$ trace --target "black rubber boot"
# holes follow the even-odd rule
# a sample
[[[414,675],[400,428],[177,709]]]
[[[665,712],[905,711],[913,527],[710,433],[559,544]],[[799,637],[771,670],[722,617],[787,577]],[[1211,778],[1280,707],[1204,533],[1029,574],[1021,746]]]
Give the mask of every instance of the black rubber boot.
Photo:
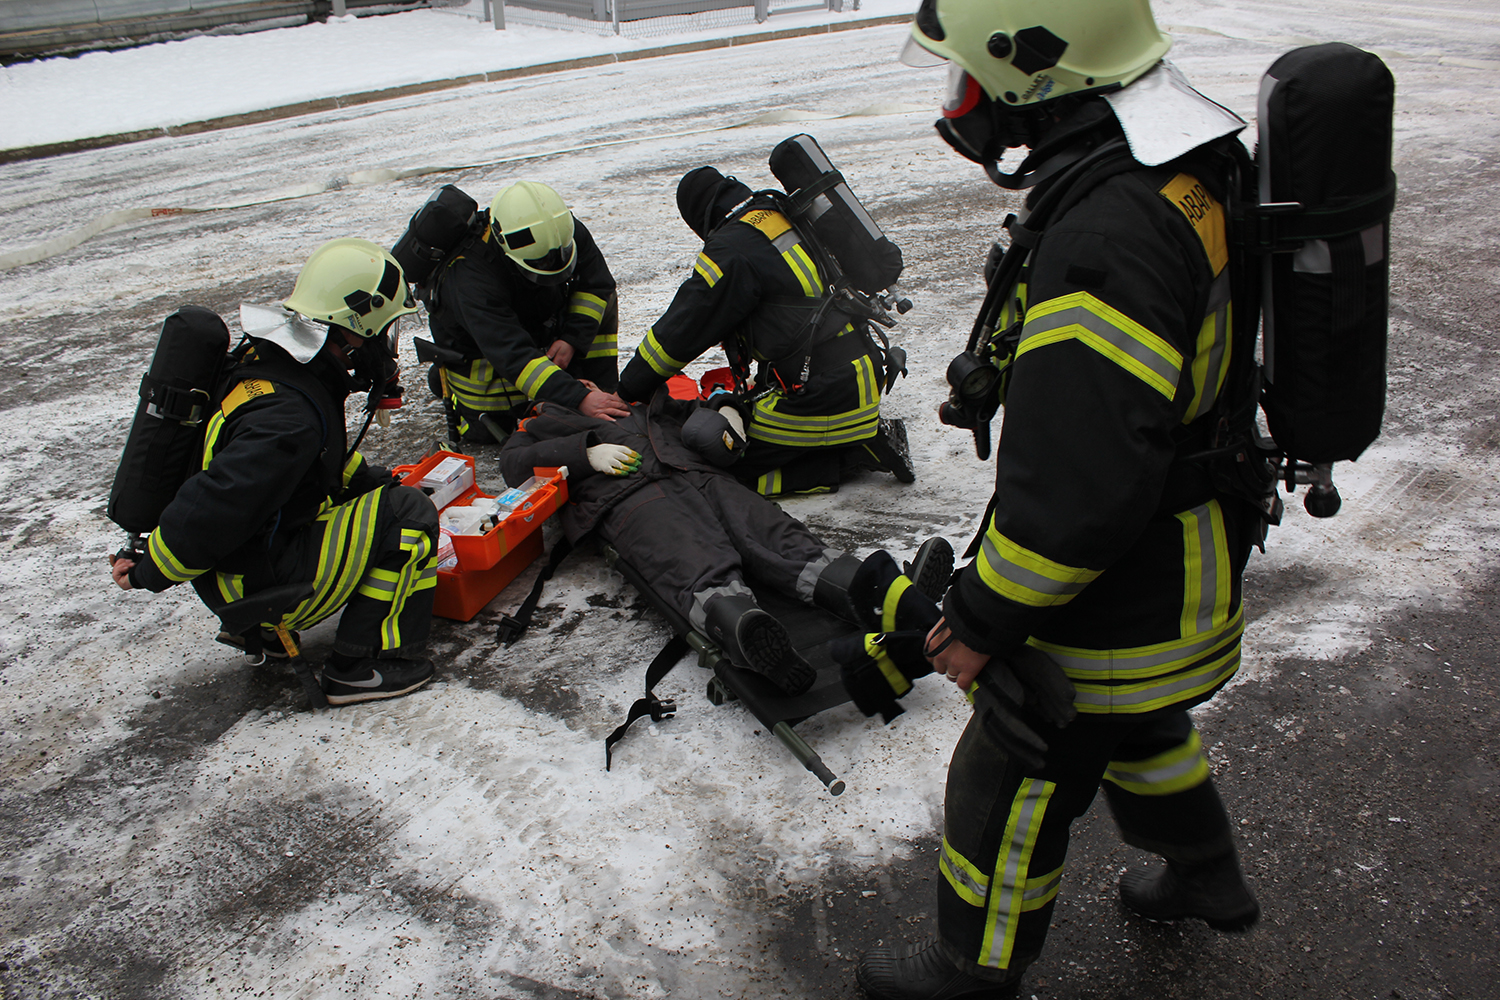
[[[735,664],[761,674],[788,695],[797,695],[809,690],[816,678],[816,671],[797,653],[785,628],[777,619],[757,606],[751,597],[743,595],[723,595],[711,599],[705,609],[706,631]]]
[[[845,552],[823,569],[814,586],[813,603],[818,607],[852,623],[866,627],[866,619],[859,614],[851,599],[849,587],[862,565],[861,560]]]
[[[903,572],[912,582],[915,588],[935,603],[941,602],[951,582],[955,560],[955,554],[950,543],[943,537],[933,537],[922,544],[911,562],[904,565]]]
[[[891,473],[901,483],[908,484],[915,481],[914,471],[911,464],[907,434],[902,420],[880,418],[877,433],[871,438],[857,445],[852,463],[852,469],[867,469]]]
[[[942,953],[936,939],[899,951],[887,948],[872,949],[861,956],[856,971],[857,983],[871,1000],[954,1000],[959,997],[968,1000],[1009,1000],[1018,996],[1020,972],[1016,972],[1001,980],[984,979],[959,970]]]
[[[1122,903],[1137,914],[1158,921],[1172,921],[1187,918],[1203,919],[1212,929],[1224,932],[1244,932],[1258,921],[1260,907],[1244,878],[1235,855],[1231,854],[1214,861],[1193,865],[1167,861],[1165,867],[1153,870],[1129,870],[1120,877],[1119,888]]]

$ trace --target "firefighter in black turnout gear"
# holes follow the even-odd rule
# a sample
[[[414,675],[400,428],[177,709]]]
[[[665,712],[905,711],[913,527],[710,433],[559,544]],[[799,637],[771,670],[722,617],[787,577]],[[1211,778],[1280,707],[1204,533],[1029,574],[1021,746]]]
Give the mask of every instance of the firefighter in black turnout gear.
[[[538,182],[521,181],[502,189],[479,219],[477,230],[433,276],[426,291],[430,313],[429,324],[436,346],[452,356],[432,369],[430,380],[434,391],[446,400],[453,439],[471,443],[495,443],[486,420],[504,435],[535,401],[551,401],[597,416],[623,415],[625,406],[613,392],[618,381],[616,282],[589,229],[572,214],[554,189]]]
[[[1163,56],[1171,44],[1141,0],[922,0],[903,59],[917,65],[952,64],[940,135],[1004,187],[1030,189],[1024,219],[1010,226],[1020,273],[1001,262],[986,305],[997,309],[995,352],[974,360],[994,366],[1005,416],[996,452],[996,484],[974,556],[949,589],[924,653],[964,691],[1002,692],[994,711],[978,708],[954,751],[948,775],[938,885],[939,938],[909,950],[873,949],[862,957],[856,974],[869,997],[1015,997],[1022,973],[1041,951],[1065,872],[1069,824],[1086,810],[1101,785],[1125,842],[1164,857],[1166,866],[1121,877],[1124,905],[1153,919],[1201,918],[1220,930],[1245,930],[1260,910],[1240,871],[1230,825],[1188,710],[1212,697],[1237,671],[1244,622],[1240,580],[1259,518],[1249,505],[1216,488],[1207,467],[1185,457],[1209,448],[1222,396],[1248,377],[1231,337],[1231,278],[1225,205],[1240,120],[1193,90]],[[971,428],[989,420],[983,401],[958,398],[977,383],[958,379],[946,419]],[[1030,150],[1014,174],[997,165],[1008,147]]]
[[[201,470],[186,481],[163,512],[139,559],[112,557],[112,576],[121,588],[159,591],[189,581],[211,610],[280,585],[311,581],[314,593],[285,613],[281,623],[291,630],[309,627],[343,609],[332,652],[322,671],[322,687],[331,705],[402,696],[428,682],[435,669],[424,653],[429,632],[436,574],[437,512],[427,497],[347,449],[344,402],[350,392],[384,393],[396,372],[392,336],[397,319],[416,310],[399,267],[386,251],[364,240],[338,239],[321,246],[308,260],[284,309],[242,307],[249,342],[237,352],[205,431]]]
[[[790,636],[776,619],[758,607],[746,577],[856,623],[848,588],[861,567],[861,560],[825,544],[781,508],[747,489],[722,467],[728,462],[713,450],[724,425],[719,410],[742,406],[721,393],[708,400],[677,401],[662,387],[618,420],[591,418],[557,404],[544,403],[508,438],[499,458],[505,480],[514,485],[531,476],[533,467],[568,466],[570,502],[560,512],[563,529],[571,542],[594,530],[621,553],[693,627],[717,642],[735,664],[763,674],[788,694],[800,694],[814,682],[816,672],[793,648]]]
[[[867,321],[830,308],[817,323],[812,322],[825,293],[825,278],[796,228],[770,201],[753,197],[748,186],[708,165],[685,174],[676,193],[683,220],[705,241],[691,275],[680,287],[666,313],[650,329],[620,375],[620,396],[630,403],[649,399],[656,388],[705,352],[722,344],[738,382],[747,383],[756,365],[747,431],[750,445],[735,474],[764,496],[837,490],[841,472],[882,468],[908,483],[912,478],[903,427],[880,419],[881,388],[886,378],[884,355],[871,336]]]

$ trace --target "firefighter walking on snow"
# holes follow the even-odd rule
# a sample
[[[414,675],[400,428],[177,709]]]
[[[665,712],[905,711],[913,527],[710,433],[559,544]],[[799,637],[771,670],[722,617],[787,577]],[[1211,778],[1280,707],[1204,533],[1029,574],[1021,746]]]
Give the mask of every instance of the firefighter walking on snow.
[[[369,391],[371,404],[395,379],[394,328],[401,316],[416,312],[402,273],[392,256],[368,240],[338,239],[321,246],[307,261],[283,310],[246,308],[241,315],[269,317],[269,324],[247,331],[248,344],[234,355],[203,433],[201,467],[181,485],[136,558],[112,556],[111,575],[120,588],[159,591],[189,581],[211,610],[285,584],[311,582],[312,594],[286,612],[279,624],[289,629],[304,629],[344,609],[321,681],[329,704],[343,704],[400,696],[428,682],[434,664],[423,655],[431,625],[438,516],[430,500],[415,488],[395,484],[389,471],[371,466],[347,446],[344,403],[350,392]],[[167,321],[201,325],[228,340],[221,320],[209,310],[188,306]],[[238,645],[260,645],[260,636],[223,637]]]
[[[498,191],[486,213],[479,212],[474,232],[434,274],[425,288],[431,333],[444,358],[432,371],[432,389],[445,399],[454,439],[470,443],[495,443],[495,431],[506,435],[535,401],[548,400],[603,418],[624,415],[625,406],[613,392],[618,380],[616,282],[589,229],[573,215],[555,189],[537,182],[523,180]]]
[[[1005,188],[1029,188],[1026,219],[1011,228],[1015,269],[1001,261],[987,303],[1001,303],[995,354],[966,361],[970,374],[995,369],[991,400],[970,398],[984,379],[957,379],[946,421],[978,429],[1004,400],[1004,425],[996,450],[996,483],[975,557],[956,577],[924,649],[936,668],[964,690],[1009,691],[996,711],[976,711],[954,751],[947,782],[938,892],[939,938],[908,950],[873,949],[862,957],[857,976],[868,996],[883,998],[1014,997],[1023,971],[1041,952],[1057,897],[1069,880],[1064,866],[1070,823],[1087,809],[1101,785],[1125,842],[1164,857],[1165,867],[1126,873],[1118,887],[1126,907],[1153,919],[1201,918],[1220,930],[1241,930],[1256,922],[1260,908],[1241,874],[1230,824],[1187,709],[1210,698],[1236,672],[1244,623],[1240,581],[1259,512],[1215,487],[1206,467],[1184,457],[1208,449],[1219,397],[1246,377],[1244,356],[1233,352],[1225,202],[1232,162],[1227,149],[1244,123],[1191,89],[1164,57],[1170,44],[1142,0],[922,0],[903,59],[915,65],[951,64],[940,135]],[[1014,146],[1030,151],[1015,173],[1002,172],[997,161]]]
[[[748,449],[734,470],[739,478],[764,496],[837,490],[841,472],[868,469],[888,470],[904,483],[913,481],[903,426],[880,418],[881,390],[887,379],[885,354],[871,336],[868,321],[831,308],[813,321],[824,299],[826,279],[797,229],[770,201],[754,197],[748,186],[708,165],[685,174],[676,193],[683,220],[705,241],[691,275],[680,287],[666,313],[651,328],[620,376],[620,396],[628,402],[646,401],[659,386],[705,352],[721,344],[739,381],[748,383],[752,365],[756,365],[754,398],[747,427]]]

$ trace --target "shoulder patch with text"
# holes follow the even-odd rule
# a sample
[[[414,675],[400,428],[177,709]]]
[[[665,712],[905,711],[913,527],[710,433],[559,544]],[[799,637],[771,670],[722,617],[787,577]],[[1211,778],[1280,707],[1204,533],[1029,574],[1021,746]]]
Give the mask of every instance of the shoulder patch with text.
[[[226,417],[237,408],[250,400],[274,393],[275,389],[272,382],[260,379],[250,379],[241,382],[228,394],[221,405],[221,411]]]
[[[790,222],[781,213],[768,209],[757,209],[742,216],[740,220],[754,227],[763,233],[768,239],[773,240],[792,228]]]
[[[1218,275],[1227,264],[1228,260],[1225,214],[1222,206],[1194,176],[1180,172],[1158,192],[1182,212],[1202,242],[1214,276]]]

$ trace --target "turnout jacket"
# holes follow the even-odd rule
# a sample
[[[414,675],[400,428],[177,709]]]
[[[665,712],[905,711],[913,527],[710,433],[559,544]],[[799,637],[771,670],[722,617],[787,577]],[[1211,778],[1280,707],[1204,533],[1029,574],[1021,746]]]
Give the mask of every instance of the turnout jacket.
[[[1191,154],[1164,167],[1131,169],[1103,181],[1045,229],[1000,325],[1023,324],[1008,369],[994,493],[978,553],[945,597],[944,614],[960,640],[978,651],[1004,656],[1029,640],[1059,661],[1075,684],[1080,712],[1141,712],[1204,700],[1236,671],[1243,625],[1239,583],[1249,545],[1242,504],[1214,490],[1203,468],[1181,457],[1206,447],[1218,395],[1241,372],[1230,373],[1230,283],[1222,179],[1212,175],[1206,156]]]
[[[629,402],[647,399],[660,385],[706,351],[722,343],[732,363],[748,369],[750,360],[758,363],[757,390],[772,389],[770,395],[758,395],[747,430],[750,439],[785,445],[810,447],[848,445],[876,434],[884,357],[872,344],[867,324],[830,309],[816,330],[808,325],[825,293],[824,277],[798,232],[780,211],[755,202],[709,235],[690,276],[680,287],[666,313],[652,327],[621,374],[618,394]]]
[[[514,385],[517,406],[528,400],[546,400],[577,408],[589,391],[545,356],[546,350],[558,339],[572,346],[575,358],[614,357],[617,347],[614,334],[600,340],[600,325],[617,285],[589,230],[575,216],[574,231],[577,259],[572,277],[559,286],[544,286],[528,280],[497,245],[488,223],[433,277],[429,326],[437,345],[462,353],[467,362],[487,361],[495,374]],[[465,375],[486,383],[491,375],[468,368]]]
[[[592,529],[609,509],[645,485],[688,470],[733,478],[729,473],[710,464],[681,440],[682,424],[694,410],[708,403],[700,400],[676,400],[663,389],[655,393],[649,403],[632,405],[630,415],[613,420],[590,417],[555,403],[540,403],[535,413],[524,420],[503,445],[500,455],[501,472],[508,484],[517,485],[532,475],[534,467],[568,466],[569,501],[559,514],[567,539],[575,541]],[[586,448],[603,443],[624,445],[641,454],[641,469],[627,476],[612,476],[597,472],[588,462]]]
[[[262,358],[236,367],[206,429],[201,471],[185,481],[148,539],[147,556],[131,569],[131,585],[157,592],[212,571],[237,574],[274,572],[278,579],[295,579],[302,567],[281,567],[297,534],[328,508],[392,483],[390,471],[369,466],[357,452],[345,463],[346,435],[343,404],[348,393],[346,373],[321,355],[304,367],[273,345],[257,343],[256,351]]]

